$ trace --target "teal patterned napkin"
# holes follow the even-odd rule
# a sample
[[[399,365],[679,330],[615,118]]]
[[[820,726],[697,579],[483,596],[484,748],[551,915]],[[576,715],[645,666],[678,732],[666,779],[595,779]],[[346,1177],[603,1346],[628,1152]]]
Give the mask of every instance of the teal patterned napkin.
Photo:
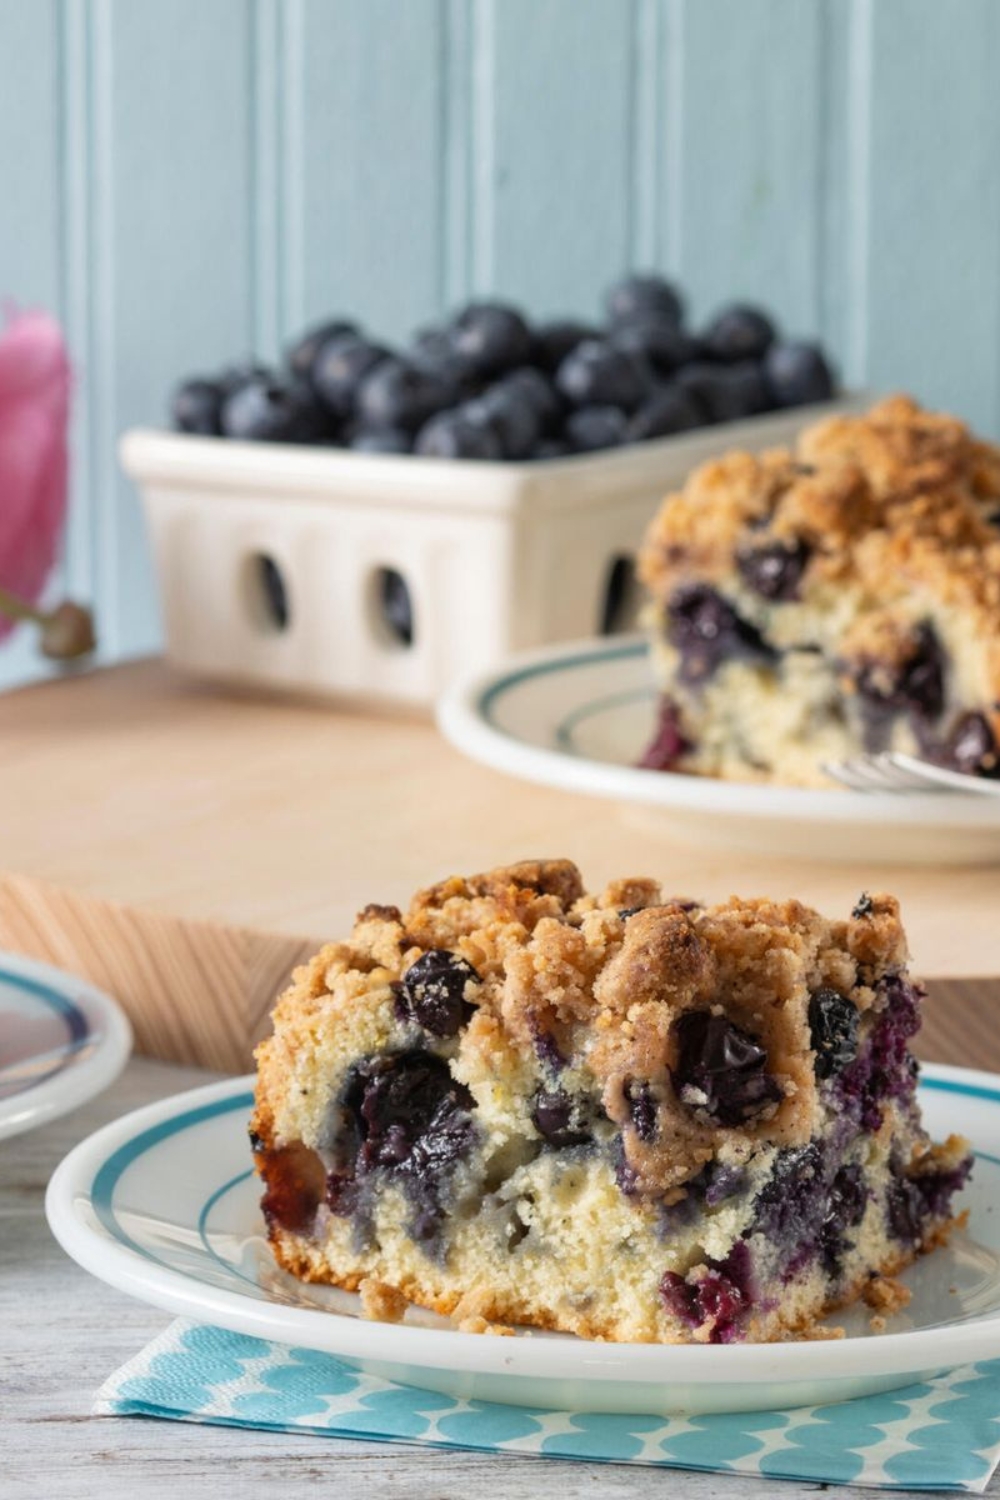
[[[906,1489],[984,1491],[1000,1457],[1000,1360],[965,1367],[933,1380],[890,1393],[829,1406],[774,1412],[680,1418],[565,1413],[462,1400],[367,1376],[323,1354],[279,1345],[215,1328],[177,1321],[108,1381],[96,1397],[95,1415],[138,1415],[199,1422],[565,1458],[720,1471],[772,1477]]]

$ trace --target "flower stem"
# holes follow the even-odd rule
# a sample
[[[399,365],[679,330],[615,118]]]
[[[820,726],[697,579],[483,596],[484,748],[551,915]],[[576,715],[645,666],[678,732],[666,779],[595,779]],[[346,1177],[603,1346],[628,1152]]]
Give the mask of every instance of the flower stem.
[[[31,620],[38,624],[44,624],[47,618],[46,614],[7,589],[0,587],[0,614],[12,620]]]

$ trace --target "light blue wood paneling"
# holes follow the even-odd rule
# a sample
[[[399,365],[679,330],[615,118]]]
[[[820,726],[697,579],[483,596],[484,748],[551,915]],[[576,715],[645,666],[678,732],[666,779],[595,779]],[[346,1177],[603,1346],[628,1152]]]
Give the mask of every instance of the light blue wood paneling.
[[[176,379],[256,351],[271,359],[304,323],[326,313],[351,312],[392,339],[476,292],[521,300],[536,314],[595,312],[604,286],[627,266],[659,266],[681,278],[699,320],[717,303],[742,295],[772,307],[790,332],[821,333],[850,382],[907,388],[1000,434],[1000,19],[994,0],[447,0],[0,0],[0,295],[49,304],[64,317],[76,370],[73,501],[62,581],[79,596],[96,600],[107,658],[153,648],[159,640],[154,588],[136,497],[117,473],[116,438],[129,424],[162,420]],[[0,682],[36,670],[28,641],[0,651]]]
[[[995,433],[1000,402],[1000,133],[1000,9],[994,0],[877,0],[858,5],[857,25],[870,29],[870,79],[867,206],[864,223],[864,253],[853,290],[868,376],[876,386],[908,387],[930,402],[950,406]]]
[[[244,0],[172,0],[168,6],[156,0],[96,0],[92,12],[92,262],[89,378],[97,438],[93,482],[100,493],[99,562],[103,628],[111,651],[151,650],[159,634],[154,582],[146,551],[143,525],[132,487],[119,477],[115,450],[116,434],[135,423],[162,421],[169,391],[181,374],[239,359],[251,350],[255,331],[252,301],[252,168],[253,116],[250,11]]]
[[[694,314],[701,318],[723,299],[736,296],[756,299],[776,312],[788,330],[802,334],[816,330],[819,320],[821,151],[822,47],[823,4],[804,0],[675,0],[667,41],[666,80],[673,131],[662,195],[668,259],[689,293]]]
[[[402,336],[436,312],[442,297],[443,255],[445,75],[445,5],[439,0],[286,0],[287,155],[289,232],[287,318],[291,330],[334,309],[357,315],[383,336]]]
[[[60,287],[59,119],[60,85],[57,12],[54,0],[0,0],[0,57],[3,79],[0,89],[0,294],[28,304],[35,302],[50,306],[58,300]]]
[[[499,291],[541,313],[577,313],[595,309],[598,292],[631,261],[633,6],[616,0],[482,0],[475,7],[476,75],[474,79],[474,280],[479,291]]]

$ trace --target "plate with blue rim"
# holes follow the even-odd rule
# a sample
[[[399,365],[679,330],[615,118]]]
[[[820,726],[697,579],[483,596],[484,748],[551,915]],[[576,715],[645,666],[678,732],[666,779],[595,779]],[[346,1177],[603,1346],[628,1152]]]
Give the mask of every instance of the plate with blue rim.
[[[561,790],[606,798],[641,809],[644,826],[702,846],[816,859],[913,863],[1000,863],[1000,799],[956,792],[859,793],[842,787],[814,788],[734,781],[642,768],[638,763],[655,732],[658,700],[645,637],[613,635],[521,653],[457,682],[437,705],[437,722],[445,738],[470,758],[514,777]]]
[[[120,1073],[131,1051],[132,1029],[118,1005],[108,996],[80,978],[46,964],[14,954],[0,953],[0,1140],[37,1127],[76,1108],[106,1089]]]
[[[920,1100],[926,1124],[936,1137],[962,1131],[976,1145],[977,1165],[956,1209],[969,1211],[967,1227],[902,1274],[913,1299],[876,1334],[866,1308],[850,1309],[831,1318],[846,1337],[767,1344],[673,1345],[608,1343],[525,1329],[506,1339],[463,1332],[436,1315],[411,1308],[400,1325],[363,1320],[356,1295],[299,1282],[278,1268],[268,1247],[247,1131],[254,1080],[232,1079],[158,1102],[107,1126],[70,1152],[50,1181],[46,1204],[50,1227],[66,1251],[88,1271],[116,1288],[176,1315],[287,1345],[324,1352],[369,1374],[458,1397],[561,1410],[651,1414],[731,1412],[820,1404],[891,1390],[963,1364],[1000,1356],[1000,1128],[1000,1076],[929,1064],[921,1077]]]

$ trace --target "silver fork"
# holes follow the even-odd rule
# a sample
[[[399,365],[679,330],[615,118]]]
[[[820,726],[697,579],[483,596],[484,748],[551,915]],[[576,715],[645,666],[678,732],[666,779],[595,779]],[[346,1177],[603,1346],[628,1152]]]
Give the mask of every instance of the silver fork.
[[[973,776],[946,769],[901,752],[885,752],[877,754],[863,754],[841,761],[824,763],[822,769],[833,779],[854,790],[869,793],[956,792],[1000,796],[1000,780]]]

